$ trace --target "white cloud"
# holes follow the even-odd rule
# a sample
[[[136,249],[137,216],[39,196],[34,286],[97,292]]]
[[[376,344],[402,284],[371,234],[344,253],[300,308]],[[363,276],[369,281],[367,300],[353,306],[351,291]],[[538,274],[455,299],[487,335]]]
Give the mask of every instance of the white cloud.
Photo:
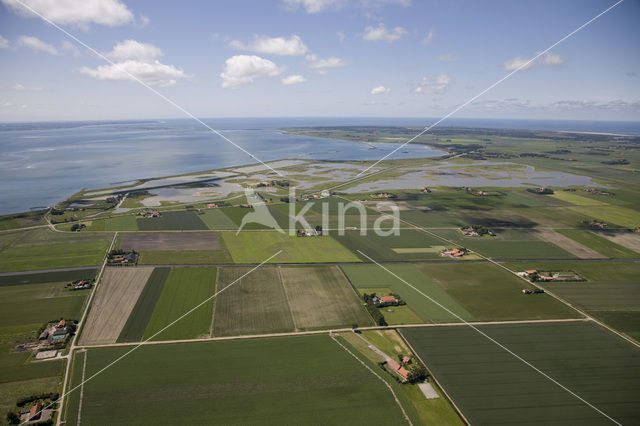
[[[126,60],[130,59],[149,62],[162,56],[163,54],[161,49],[151,44],[138,42],[138,41],[129,39],[115,45],[112,51],[104,53],[105,56],[115,60]]]
[[[363,40],[370,41],[385,41],[390,43],[398,40],[407,34],[407,32],[404,28],[400,27],[396,27],[391,30],[387,29],[384,24],[380,23],[377,27],[368,26],[366,27],[362,36]]]
[[[428,45],[430,44],[435,33],[433,29],[430,29],[429,32],[422,41],[423,45]]]
[[[254,51],[259,53],[290,56],[293,55],[304,55],[308,50],[298,35],[291,35],[290,38],[278,37],[255,36],[253,41],[250,44],[246,45],[237,40],[230,41],[230,46],[237,49]]]
[[[347,62],[337,57],[330,57],[322,59],[314,54],[309,54],[305,58],[309,67],[316,70],[320,74],[327,74],[327,69],[332,68],[343,67],[347,65]]]
[[[72,43],[67,40],[63,40],[61,44],[61,49],[70,53],[74,56],[76,57],[80,56],[80,50],[76,45]]]
[[[309,14],[313,14],[331,10],[338,10],[348,6],[358,6],[365,10],[374,9],[379,8],[387,4],[393,5],[394,4],[400,5],[405,7],[411,4],[411,0],[283,0],[283,3],[288,9],[295,10],[301,7]]]
[[[134,16],[130,10],[119,0],[19,0],[23,3],[47,19],[57,24],[69,24],[86,25],[92,23],[110,26],[122,25],[133,21]],[[26,16],[35,16],[33,13],[23,6],[16,0],[0,0],[4,4],[11,8],[16,12]]]
[[[281,82],[286,85],[291,85],[296,84],[303,83],[307,81],[305,77],[301,75],[292,75],[282,79]]]
[[[456,55],[451,53],[446,53],[448,54],[443,54],[436,57],[437,62],[456,62],[460,60],[460,59],[461,58]]]
[[[139,15],[138,20],[138,26],[142,28],[146,27],[150,23],[150,19],[145,15]]]
[[[5,38],[0,35],[0,48],[4,49],[9,48],[9,41]]]
[[[421,82],[414,90],[415,93],[436,94],[441,94],[446,92],[451,81],[450,76],[444,73],[442,73],[433,78],[423,77]]]
[[[275,63],[267,59],[254,55],[236,55],[227,59],[225,63],[225,70],[219,75],[222,79],[222,88],[232,88],[237,87],[243,84],[252,83],[255,78],[262,77],[273,77],[279,75],[282,71]]]
[[[504,66],[505,70],[510,71],[518,69],[522,70],[526,70],[534,66],[542,65],[553,66],[558,66],[562,65],[565,61],[562,57],[556,54],[550,52],[545,54],[534,60],[532,58],[528,58],[516,57],[510,60],[505,62]]]
[[[41,51],[49,53],[55,55],[58,53],[54,46],[46,43],[36,37],[28,36],[19,36],[16,42],[17,46],[22,47],[26,47],[36,51]]]
[[[336,34],[338,39],[341,43],[345,40],[345,35],[342,31],[338,31]]]
[[[158,61],[151,63],[132,60],[128,60],[112,64],[99,66],[95,69],[85,67],[78,69],[81,73],[103,80],[111,80],[116,81],[120,80],[129,81],[133,81],[140,80],[149,85],[154,86],[170,86],[176,84],[177,79],[188,77],[183,70],[171,65],[162,64]]]
[[[158,58],[164,54],[161,49],[151,44],[141,43],[134,40],[126,40],[115,45],[112,51],[104,55],[118,62],[100,66],[94,69],[83,67],[79,71],[84,74],[103,80],[116,80],[133,81],[140,80],[146,84],[160,86],[170,86],[176,84],[177,80],[188,77],[183,70],[174,66],[161,63]]]
[[[10,88],[11,90],[18,91],[41,91],[44,90],[40,87],[28,87],[23,85],[19,83],[14,83]]]
[[[378,86],[371,89],[370,94],[373,95],[387,94],[390,92],[390,88],[389,88],[382,86]]]

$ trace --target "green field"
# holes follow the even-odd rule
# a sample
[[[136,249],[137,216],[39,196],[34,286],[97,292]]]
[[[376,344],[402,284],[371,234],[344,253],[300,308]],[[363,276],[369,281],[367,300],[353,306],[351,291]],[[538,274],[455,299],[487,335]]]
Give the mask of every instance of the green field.
[[[23,273],[7,275],[0,275],[0,287],[5,286],[42,283],[59,282],[71,282],[82,279],[94,279],[98,269],[90,268],[78,270],[46,272],[42,273],[28,274]]]
[[[443,259],[440,255],[441,247],[448,244],[423,232],[415,230],[402,229],[399,236],[382,236],[376,235],[373,231],[364,236],[360,235],[359,231],[346,231],[343,236],[335,235],[334,238],[346,247],[356,253],[359,250],[368,256],[380,262],[385,261],[412,261],[430,259]],[[416,249],[412,252],[399,253],[392,249]],[[363,260],[368,261],[366,256],[358,254]],[[420,250],[418,249],[437,247],[432,250]]]
[[[192,211],[166,211],[156,218],[138,218],[137,223],[139,230],[143,231],[166,230],[205,230],[209,229],[205,223],[200,219],[199,215]]]
[[[138,223],[135,215],[127,215],[125,216],[118,216],[105,219],[90,221],[80,221],[87,225],[87,231],[133,231],[138,230]],[[57,227],[63,226],[61,224]]]
[[[588,314],[602,321],[608,325],[640,342],[640,311],[593,311],[588,311]]]
[[[640,221],[638,211],[634,209],[620,206],[612,206],[583,206],[569,207],[573,210],[589,216],[593,219],[603,220],[611,226],[618,226],[628,228],[635,228],[640,226]]]
[[[0,236],[0,272],[16,271],[39,270],[70,267],[95,266],[101,263],[112,238],[111,234],[69,233],[53,232],[47,229],[35,229],[25,231],[5,233]]]
[[[237,229],[238,225],[225,214],[223,209],[215,208],[213,209],[207,209],[204,213],[200,215],[200,219],[212,230],[229,229]]]
[[[640,257],[638,253],[627,248],[619,245],[605,238],[595,234],[587,230],[571,229],[559,229],[555,231],[566,236],[588,247],[609,258],[636,258]]]
[[[573,310],[546,294],[534,295],[524,295],[521,290],[525,288],[533,288],[530,284],[501,268],[488,262],[473,263],[419,264],[418,268],[436,283],[472,315],[474,319],[479,321],[504,320],[575,318],[578,314]]]
[[[353,285],[358,289],[365,288],[370,289],[374,288],[389,289],[398,294],[406,301],[408,306],[425,322],[441,323],[446,322],[460,322],[456,315],[466,320],[473,320],[474,318],[469,311],[459,304],[432,280],[412,264],[398,264],[384,265],[394,274],[402,279],[399,279],[379,266],[370,264],[368,265],[342,265],[341,267]],[[455,314],[453,315],[406,284],[401,280],[403,280],[415,287]]]
[[[119,342],[133,342],[141,340],[153,313],[155,307],[162,293],[163,288],[171,269],[162,267],[154,269],[127,320],[117,340]]]
[[[337,266],[326,267],[322,266],[316,267],[308,266],[304,267],[281,267],[280,272],[296,329],[311,329],[348,327],[353,325],[364,326],[373,325],[372,319],[363,307],[360,299]]]
[[[404,419],[390,392],[379,380],[326,335],[312,336],[151,346],[141,347],[105,372],[84,385],[82,407],[82,423],[139,424],[141,420],[155,424],[196,424],[210,421],[220,424],[311,424],[401,424]],[[103,348],[88,350],[86,375],[91,375],[125,352],[123,348]],[[69,420],[78,414],[77,400],[66,411]],[[75,370],[81,368],[81,362],[75,362]]]
[[[348,262],[360,262],[359,258],[352,253],[331,237],[299,237],[273,232],[241,232],[237,235],[231,231],[222,233],[223,240],[235,263],[261,263],[281,250],[283,251],[269,262],[275,263]]]
[[[220,269],[218,289],[229,287],[217,296],[215,300],[214,329],[212,333],[216,336],[226,336],[285,332],[294,330],[294,325],[286,294],[276,267],[263,266],[250,273],[251,268],[245,267],[224,267]]]
[[[482,255],[490,258],[505,259],[567,259],[576,258],[572,254],[549,242],[543,241],[523,231],[518,232],[508,231],[503,233],[508,234],[503,238],[498,232],[497,237],[465,237],[457,230],[435,230],[437,234],[454,241],[462,246],[478,252]],[[520,238],[516,237],[517,234]]]
[[[390,306],[382,308],[379,308],[384,317],[388,325],[406,324],[417,324],[425,322],[407,305],[403,305],[401,306]],[[375,293],[378,297],[387,295],[393,292],[390,288],[373,287],[371,288],[358,288],[358,290],[361,295],[365,294],[371,294]]]
[[[217,272],[215,268],[172,268],[164,284],[162,291],[151,316],[142,340],[149,339],[155,334],[212,296],[215,292]],[[212,317],[213,301],[210,300],[152,339],[154,340],[164,340],[187,339],[209,336]]]
[[[139,265],[208,265],[224,263],[233,263],[229,254],[226,250],[164,250],[160,251],[150,250],[142,250],[140,253]]]
[[[605,417],[535,371],[469,327],[430,327],[417,329],[406,329],[401,331],[437,379],[472,424],[540,424],[544,423],[565,424],[605,424],[610,423]],[[597,325],[586,322],[497,325],[478,327],[484,332],[622,424],[637,424],[640,420],[640,412],[636,409],[640,403],[640,350]]]
[[[224,214],[227,218],[226,221],[221,218],[219,222],[230,228],[220,228],[223,229],[236,229],[241,226],[243,217],[254,210],[249,208],[235,207],[226,207],[219,210],[219,212]],[[254,223],[247,223],[243,229],[251,230],[260,229],[267,229],[267,227],[260,224]],[[231,226],[232,223],[235,226]]]

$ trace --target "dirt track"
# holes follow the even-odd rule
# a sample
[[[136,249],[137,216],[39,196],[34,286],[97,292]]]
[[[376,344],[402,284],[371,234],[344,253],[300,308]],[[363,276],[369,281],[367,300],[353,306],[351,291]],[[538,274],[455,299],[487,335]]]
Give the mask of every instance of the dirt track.
[[[538,229],[536,235],[545,241],[550,242],[565,250],[579,258],[584,259],[604,258],[605,256],[551,229]]]
[[[119,247],[123,249],[148,250],[219,250],[221,247],[217,234],[212,232],[162,233],[155,232],[153,233],[132,233],[122,234]]]
[[[87,345],[115,343],[130,314],[152,271],[153,267],[115,267],[106,269],[87,318],[87,322],[80,337],[80,345]]]

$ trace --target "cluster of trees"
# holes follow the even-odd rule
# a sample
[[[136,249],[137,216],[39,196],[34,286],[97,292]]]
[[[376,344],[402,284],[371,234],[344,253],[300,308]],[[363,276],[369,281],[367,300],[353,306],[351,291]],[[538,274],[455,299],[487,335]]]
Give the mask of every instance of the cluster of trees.
[[[367,310],[374,320],[377,325],[382,326],[386,326],[388,325],[383,315],[373,301],[371,295],[365,294],[364,293],[363,298]]]
[[[527,191],[528,192],[539,194],[548,195],[554,194],[554,191],[550,188],[545,188],[547,187],[543,188],[539,188],[535,189],[531,188],[528,188]]]
[[[86,225],[84,224],[77,224],[77,223],[72,225],[71,230],[73,232],[77,232],[81,230],[86,228]]]
[[[495,236],[495,235],[492,230],[482,225],[471,225],[470,227],[480,236],[486,235]]]

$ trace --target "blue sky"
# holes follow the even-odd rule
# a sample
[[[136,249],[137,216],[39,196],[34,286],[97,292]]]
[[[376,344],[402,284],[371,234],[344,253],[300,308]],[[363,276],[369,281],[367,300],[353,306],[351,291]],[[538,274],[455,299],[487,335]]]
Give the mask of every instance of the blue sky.
[[[442,117],[614,3],[600,0],[558,1],[300,0],[250,1],[0,0],[0,121],[169,118],[185,115],[131,78],[132,74],[198,117],[344,116]],[[457,117],[640,120],[640,1],[626,0],[600,18],[454,115]],[[112,65],[92,53],[43,20],[26,11],[21,2],[28,5],[112,60]]]

